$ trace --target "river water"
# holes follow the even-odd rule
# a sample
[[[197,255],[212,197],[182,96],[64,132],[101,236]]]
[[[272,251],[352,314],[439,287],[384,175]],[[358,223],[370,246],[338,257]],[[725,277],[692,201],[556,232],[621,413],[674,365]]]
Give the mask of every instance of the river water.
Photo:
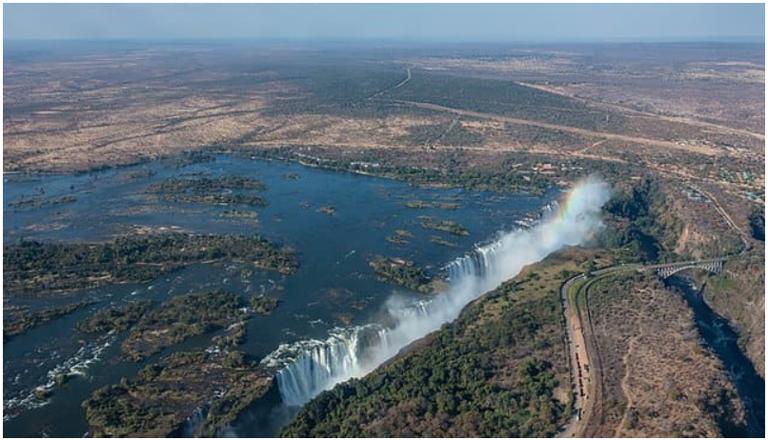
[[[80,404],[96,389],[134,375],[141,368],[176,350],[201,350],[210,344],[210,335],[193,338],[137,364],[123,361],[118,350],[124,335],[83,336],[74,329],[74,324],[99,309],[134,299],[153,299],[159,302],[175,295],[220,287],[248,297],[263,293],[280,298],[282,304],[269,316],[252,318],[248,324],[248,337],[241,350],[261,360],[282,345],[309,340],[325,340],[340,327],[348,328],[376,321],[386,302],[394,293],[415,304],[425,296],[378,281],[366,263],[375,255],[400,256],[435,271],[475,248],[475,244],[491,241],[499,230],[510,230],[531,223],[560,192],[554,191],[541,197],[497,194],[456,189],[417,188],[400,182],[220,154],[213,161],[182,166],[172,159],[94,173],[43,175],[9,174],[4,175],[4,238],[8,243],[22,238],[49,240],[103,240],[149,227],[200,233],[256,233],[297,250],[300,266],[296,273],[286,276],[238,264],[194,265],[148,283],[101,287],[43,298],[5,298],[4,307],[21,305],[36,309],[88,299],[97,301],[92,306],[42,325],[4,344],[4,431],[6,436],[81,436],[88,430]],[[264,208],[237,207],[257,213],[258,219],[233,219],[220,216],[228,207],[163,202],[145,193],[147,186],[170,177],[235,175],[258,178],[266,184]],[[280,396],[271,396],[249,410],[240,420],[252,435],[273,435],[292,410],[279,403]],[[421,214],[459,222],[471,232],[467,237],[420,228]],[[78,377],[55,389],[52,397],[42,402],[31,396],[33,388],[48,383],[57,372],[78,372]],[[76,202],[19,210],[8,205],[21,197],[54,197],[75,196]],[[415,199],[459,203],[459,209],[411,209],[403,203]],[[414,233],[407,244],[393,244],[384,240],[400,228]],[[454,242],[456,247],[441,246],[429,240],[433,236]],[[318,211],[321,206],[334,206],[334,216]],[[235,426],[232,433],[244,433]]]

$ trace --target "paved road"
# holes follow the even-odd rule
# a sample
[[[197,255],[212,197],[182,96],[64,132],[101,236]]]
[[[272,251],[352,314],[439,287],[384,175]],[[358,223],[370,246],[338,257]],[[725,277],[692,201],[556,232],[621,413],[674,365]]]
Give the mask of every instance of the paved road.
[[[583,416],[589,376],[585,369],[586,349],[581,328],[581,321],[571,304],[569,293],[574,283],[587,279],[583,273],[567,280],[560,288],[560,297],[566,324],[566,344],[568,349],[570,382],[574,396],[574,415],[564,431],[560,433],[559,437],[573,437],[580,436],[583,431],[582,421],[584,420]]]
[[[571,381],[573,385],[574,401],[574,415],[564,431],[560,433],[559,437],[585,437],[589,422],[596,418],[592,415],[600,409],[599,403],[602,393],[602,375],[597,346],[593,336],[589,310],[585,307],[587,303],[587,293],[589,286],[599,279],[620,272],[636,270],[642,267],[638,265],[618,265],[592,272],[588,277],[585,272],[570,278],[561,286],[560,295],[566,322],[566,330]]]

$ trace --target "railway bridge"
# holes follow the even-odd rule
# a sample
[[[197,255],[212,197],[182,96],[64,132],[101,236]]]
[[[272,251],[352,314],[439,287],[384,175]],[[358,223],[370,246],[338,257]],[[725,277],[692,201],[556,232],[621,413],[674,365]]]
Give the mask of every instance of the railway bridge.
[[[721,273],[725,259],[723,257],[714,259],[695,261],[689,261],[648,266],[646,268],[654,271],[660,278],[665,279],[679,272],[690,269],[701,269],[715,273]]]

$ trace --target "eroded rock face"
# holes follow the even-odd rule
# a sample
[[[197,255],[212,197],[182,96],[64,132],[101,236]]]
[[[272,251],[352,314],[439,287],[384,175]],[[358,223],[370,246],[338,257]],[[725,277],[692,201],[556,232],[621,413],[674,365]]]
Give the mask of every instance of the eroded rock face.
[[[765,378],[765,321],[764,317],[765,299],[765,280],[764,257],[758,258],[736,259],[726,262],[723,273],[707,277],[704,292],[705,298],[714,311],[729,320],[734,328],[738,332],[741,346],[761,377]],[[753,252],[762,252],[762,249],[755,248]]]
[[[596,283],[589,296],[590,315],[602,361],[603,398],[596,413],[602,415],[588,429],[586,434],[592,436],[680,436],[715,437],[724,435],[720,421],[726,419],[734,426],[744,426],[744,410],[721,362],[701,344],[691,310],[680,296],[667,288],[652,275],[629,274]]]

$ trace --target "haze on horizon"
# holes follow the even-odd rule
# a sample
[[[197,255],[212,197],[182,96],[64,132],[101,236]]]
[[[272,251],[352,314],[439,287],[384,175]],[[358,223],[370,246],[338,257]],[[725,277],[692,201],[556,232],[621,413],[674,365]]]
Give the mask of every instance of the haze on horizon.
[[[384,40],[438,42],[503,42],[712,41],[747,41],[762,42],[764,38],[764,4],[488,4],[478,5],[456,4],[235,4],[223,5],[201,4],[5,4],[4,9],[4,40],[49,39],[252,39],[308,41],[351,40]]]

